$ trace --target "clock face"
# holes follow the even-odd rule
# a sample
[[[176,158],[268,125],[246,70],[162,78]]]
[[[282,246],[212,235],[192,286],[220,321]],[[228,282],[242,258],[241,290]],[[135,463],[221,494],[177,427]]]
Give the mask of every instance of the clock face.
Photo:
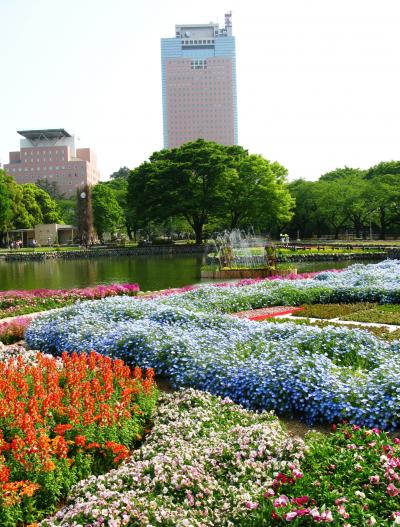
[[[84,192],[83,191],[80,195],[80,196],[83,200],[86,196],[86,193]]]

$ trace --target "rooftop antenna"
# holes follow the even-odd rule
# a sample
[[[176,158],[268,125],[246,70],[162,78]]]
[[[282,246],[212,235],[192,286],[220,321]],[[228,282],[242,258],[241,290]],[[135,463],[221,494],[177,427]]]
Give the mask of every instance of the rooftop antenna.
[[[229,11],[225,13],[225,28],[228,36],[232,36],[232,11]]]

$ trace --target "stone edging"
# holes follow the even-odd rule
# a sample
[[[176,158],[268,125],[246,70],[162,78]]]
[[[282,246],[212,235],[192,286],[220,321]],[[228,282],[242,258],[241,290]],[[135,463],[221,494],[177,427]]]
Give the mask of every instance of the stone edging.
[[[130,255],[135,256],[169,255],[182,254],[204,254],[205,246],[187,245],[153,245],[155,246],[135,247],[131,247],[87,249],[72,251],[63,251],[43,252],[37,251],[29,253],[20,252],[16,251],[2,254],[0,254],[0,258],[9,261],[41,261],[51,259],[86,259],[95,258],[101,256],[105,256],[109,257]]]

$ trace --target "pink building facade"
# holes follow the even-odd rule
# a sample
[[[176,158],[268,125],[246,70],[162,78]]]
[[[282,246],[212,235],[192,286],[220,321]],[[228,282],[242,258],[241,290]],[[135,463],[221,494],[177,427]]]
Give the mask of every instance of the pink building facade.
[[[162,87],[164,148],[173,148],[190,141],[200,138],[226,145],[233,145],[238,143],[236,77],[236,62],[235,39],[232,35],[231,12],[225,14],[225,27],[221,28],[216,23],[176,25],[175,30],[175,38],[161,38]]]
[[[31,130],[18,132],[22,137],[19,151],[9,152],[9,163],[4,165],[4,170],[20,184],[33,183],[40,179],[45,179],[49,182],[55,182],[60,193],[67,197],[74,195],[77,189],[87,184],[94,185],[99,182],[100,176],[95,155],[89,148],[75,148],[75,138],[63,129],[51,129],[47,130]]]

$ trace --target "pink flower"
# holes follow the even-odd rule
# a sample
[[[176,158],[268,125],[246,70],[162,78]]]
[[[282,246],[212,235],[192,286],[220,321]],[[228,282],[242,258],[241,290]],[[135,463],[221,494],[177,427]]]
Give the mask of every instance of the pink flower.
[[[333,521],[333,517],[331,511],[329,510],[325,510],[327,511],[322,512],[320,516],[320,520],[324,522],[331,522]]]
[[[293,469],[292,472],[293,477],[296,479],[301,479],[303,477],[303,473],[301,471],[297,469]]]
[[[343,505],[339,505],[338,508],[338,512],[343,518],[347,519],[349,518],[349,514],[346,511],[344,506]]]
[[[274,490],[271,488],[270,488],[264,493],[264,497],[267,498],[274,496],[275,494]]]
[[[245,507],[251,510],[256,509],[258,506],[258,502],[256,502],[246,501],[245,503]]]
[[[297,513],[295,510],[284,515],[283,517],[287,522],[291,521],[297,517]]]
[[[275,508],[282,507],[286,506],[289,502],[289,500],[287,496],[285,495],[281,495],[276,499],[274,500],[273,505]]]
[[[353,450],[357,448],[355,444],[348,444],[347,447],[348,448],[346,449]]]
[[[379,475],[374,475],[369,478],[370,483],[375,485],[380,483],[380,479]]]
[[[335,500],[335,505],[339,505],[344,503],[348,503],[349,500],[345,497],[341,497],[343,498],[339,498]]]
[[[386,489],[388,494],[392,497],[393,497],[397,496],[400,492],[398,488],[394,485],[393,484],[389,484]]]

